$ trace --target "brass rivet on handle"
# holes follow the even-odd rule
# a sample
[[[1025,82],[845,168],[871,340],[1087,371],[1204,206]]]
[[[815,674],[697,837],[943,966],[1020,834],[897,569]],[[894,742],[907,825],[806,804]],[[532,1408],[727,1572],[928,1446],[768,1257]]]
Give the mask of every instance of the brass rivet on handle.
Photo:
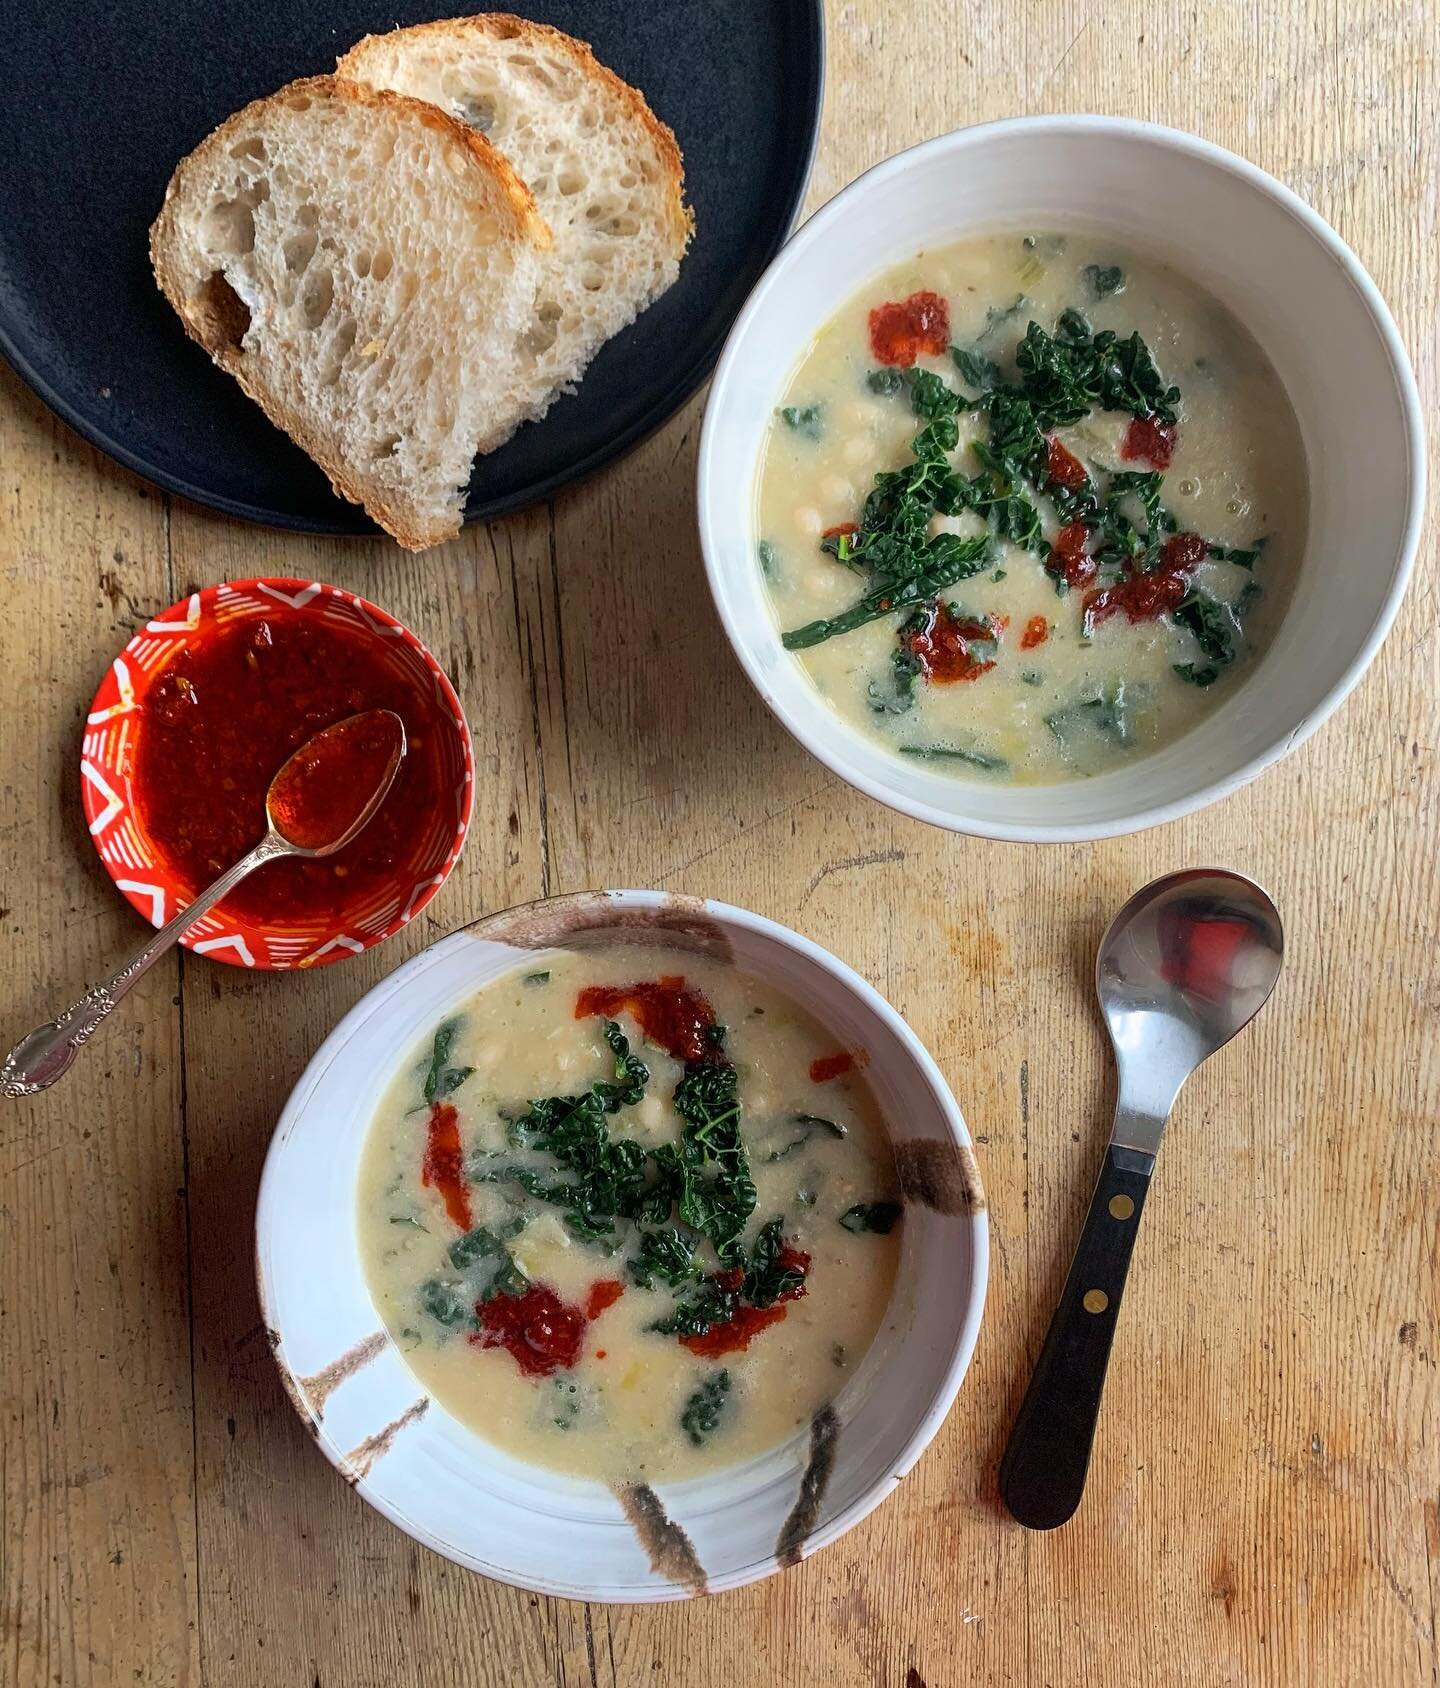
[[[1104,1291],[1097,1289],[1091,1289],[1084,1294],[1082,1304],[1086,1311],[1092,1314],[1098,1314],[1106,1310],[1109,1304],[1109,1298]]]
[[[1108,1204],[1108,1210],[1112,1217],[1118,1220],[1127,1220],[1133,1216],[1135,1209],[1134,1200],[1127,1195],[1117,1194],[1111,1198]]]

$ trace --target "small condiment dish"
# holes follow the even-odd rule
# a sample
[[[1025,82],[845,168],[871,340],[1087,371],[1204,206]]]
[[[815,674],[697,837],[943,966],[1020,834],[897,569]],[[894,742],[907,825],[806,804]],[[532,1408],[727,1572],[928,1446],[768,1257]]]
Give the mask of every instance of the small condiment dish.
[[[311,620],[338,649],[363,652],[371,674],[385,676],[386,696],[370,698],[354,673],[317,688],[309,718],[285,725],[297,744],[310,732],[361,709],[404,697],[407,735],[422,755],[408,755],[400,780],[351,851],[368,848],[382,827],[402,843],[388,850],[363,880],[338,878],[326,899],[306,897],[306,886],[277,886],[286,896],[267,909],[265,894],[296,862],[267,865],[244,889],[244,904],[225,900],[179,940],[194,952],[229,964],[265,970],[324,965],[365,950],[402,929],[434,897],[460,855],[474,798],[471,738],[458,698],[438,663],[416,636],[387,612],[351,593],[310,580],[259,579],[223,583],[197,592],[145,624],[113,661],[89,708],[81,755],[81,795],[87,827],[107,871],[134,908],[160,928],[219,871],[185,874],[173,854],[147,830],[145,801],[138,793],[147,721],[146,701],[217,634],[267,622]],[[225,805],[236,771],[219,756],[203,769],[188,759],[167,764],[170,815]],[[291,747],[261,753],[253,774],[258,795]],[[252,837],[239,832],[223,867],[258,840],[264,829],[263,804],[256,798]],[[234,747],[245,749],[245,712],[236,711]],[[313,866],[324,874],[346,871],[347,856]]]
[[[1120,834],[1176,818],[1230,793],[1297,746],[1330,715],[1359,680],[1394,621],[1414,561],[1424,504],[1424,438],[1414,376],[1390,312],[1357,258],[1329,225],[1281,183],[1238,156],[1191,135],[1115,117],[1020,118],[950,133],[887,160],[851,184],[799,230],[757,284],[728,339],[708,400],[698,467],[698,520],[709,581],[727,636],[764,701],[805,747],[854,786],[899,811],[953,830],[1018,841],[1074,841]],[[954,776],[899,757],[840,720],[781,642],[757,560],[757,486],[767,430],[786,382],[818,332],[875,275],[926,250],[988,231],[1100,233],[1176,267],[1227,307],[1265,352],[1294,406],[1308,465],[1308,536],[1294,591],[1272,642],[1228,697],[1180,738],[1118,769],[1064,784],[1028,785]]]
[[[376,987],[343,1019],[312,1059],[283,1112],[264,1167],[257,1214],[257,1264],[265,1324],[286,1388],[322,1450],[363,1497],[416,1539],[470,1569],[546,1595],[619,1602],[659,1601],[733,1588],[771,1574],[835,1540],[890,1495],[939,1429],[965,1377],[977,1338],[987,1282],[988,1228],[978,1170],[962,1115],[935,1063],[901,1017],[857,974],[810,940],[757,915],[730,906],[647,891],[607,891],[558,898],[493,915],[429,948]],[[547,949],[657,942],[729,963],[776,986],[817,1018],[844,1048],[866,1052],[868,1085],[891,1128],[905,1212],[892,1312],[858,1368],[815,1422],[759,1458],[683,1482],[607,1486],[520,1462],[466,1428],[429,1397],[381,1322],[366,1285],[357,1230],[357,1178],[364,1141],[378,1101],[419,1040],[471,993]]]

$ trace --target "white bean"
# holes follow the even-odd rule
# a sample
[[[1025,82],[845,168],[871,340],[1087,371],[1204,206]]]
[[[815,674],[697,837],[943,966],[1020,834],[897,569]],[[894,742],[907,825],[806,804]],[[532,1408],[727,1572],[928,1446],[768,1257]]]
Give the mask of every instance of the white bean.
[[[820,511],[812,506],[798,506],[794,512],[793,519],[796,527],[801,533],[817,536],[823,532],[824,523]]]
[[[838,414],[841,422],[848,427],[862,427],[872,430],[883,413],[876,404],[863,400],[857,399],[845,402],[841,407]]]

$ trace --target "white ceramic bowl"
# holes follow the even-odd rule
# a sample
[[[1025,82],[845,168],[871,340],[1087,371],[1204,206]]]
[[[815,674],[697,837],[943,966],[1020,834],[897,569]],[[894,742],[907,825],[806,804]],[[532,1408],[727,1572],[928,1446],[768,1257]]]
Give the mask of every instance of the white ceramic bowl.
[[[859,976],[812,942],[770,921],[726,905],[636,890],[555,899],[495,915],[437,944],[390,975],[349,1013],[315,1055],[284,1110],[264,1167],[257,1216],[257,1264],[264,1319],[288,1391],[323,1451],[365,1498],[415,1538],[472,1570],[546,1594],[610,1601],[653,1601],[730,1588],[760,1578],[836,1539],[889,1495],[940,1427],[969,1365],[979,1327],[987,1280],[988,1232],[979,1177],[962,1116],[933,1060],[895,1011]],[[893,1307],[900,1312],[833,1403],[838,1432],[824,1425],[760,1458],[704,1478],[623,1493],[518,1462],[462,1426],[427,1395],[384,1330],[364,1283],[355,1224],[357,1168],[374,1106],[403,1061],[458,1001],[543,948],[633,941],[652,938],[720,957],[790,993],[848,1046],[867,1049],[869,1081],[894,1132],[907,1213]]]
[[[726,343],[709,396],[698,466],[699,526],[710,584],[730,641],[763,699],[803,745],[851,784],[900,811],[958,831],[1024,841],[1089,839],[1131,831],[1180,816],[1231,792],[1305,739],[1354,687],[1394,620],[1413,562],[1423,510],[1425,445],[1414,377],[1391,315],[1357,258],[1327,224],[1282,184],[1244,160],[1189,134],[1102,116],[1017,119],[958,131],[896,155],[855,181],[799,230],[759,281]],[[1272,645],[1231,695],[1178,741],[1121,769],[1084,781],[1030,788],[961,779],[903,761],[841,722],[781,644],[756,563],[756,489],[764,434],[780,393],[814,335],[871,277],[920,250],[980,232],[1031,227],[1102,232],[1179,266],[1230,309],[1265,350],[1289,395],[1302,433],[1310,480],[1308,543],[1291,603]]]

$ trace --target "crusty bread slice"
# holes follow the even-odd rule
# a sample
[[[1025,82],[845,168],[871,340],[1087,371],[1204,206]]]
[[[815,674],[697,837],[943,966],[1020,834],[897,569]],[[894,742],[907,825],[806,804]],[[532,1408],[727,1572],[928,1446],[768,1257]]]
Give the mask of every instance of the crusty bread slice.
[[[151,234],[151,257],[159,284],[193,337],[327,472],[337,492],[357,502],[405,547],[419,550],[457,532],[476,441],[494,414],[513,412],[529,392],[516,342],[532,319],[542,256],[550,237],[529,192],[490,143],[430,104],[329,76],[293,83],[230,117],[177,166]]]
[[[643,97],[597,61],[587,45],[551,27],[500,13],[423,24],[363,39],[337,62],[337,75],[430,101],[487,136],[529,185],[554,236],[534,315],[521,341],[522,391],[514,413],[493,412],[477,441],[481,451],[495,448],[523,419],[541,417],[558,393],[573,389],[599,347],[674,283],[693,223],[683,200],[683,166],[675,136],[653,114]]]

